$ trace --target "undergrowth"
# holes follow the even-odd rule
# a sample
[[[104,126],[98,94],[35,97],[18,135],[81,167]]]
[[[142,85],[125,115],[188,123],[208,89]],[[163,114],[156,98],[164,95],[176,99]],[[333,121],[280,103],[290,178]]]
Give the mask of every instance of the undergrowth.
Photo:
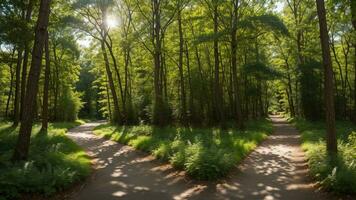
[[[324,188],[340,193],[356,194],[356,126],[348,122],[337,122],[338,155],[336,159],[327,158],[325,137],[326,138],[325,124],[320,122],[310,122],[300,119],[291,120],[301,132],[303,142],[302,147],[305,151],[309,161],[310,172],[319,182]]]
[[[106,137],[118,142],[130,145],[136,148],[150,153],[162,160],[170,162],[174,167],[184,170],[193,178],[200,180],[214,180],[226,176],[229,171],[263,140],[272,132],[272,125],[270,121],[266,120],[261,120],[248,123],[245,131],[239,131],[233,128],[224,130],[216,128],[193,128],[171,127],[159,128],[145,125],[137,126],[128,126],[118,127],[107,124],[97,127],[94,132],[99,135]]]
[[[65,132],[70,128],[80,125],[80,121],[75,123],[56,123],[50,124],[47,134],[39,133],[40,126],[36,124],[33,128],[33,134],[31,140],[29,159],[23,162],[13,163],[10,161],[17,138],[18,133],[18,129],[12,128],[10,123],[0,123],[0,200],[9,199],[16,199],[25,194],[37,194],[47,196],[64,189],[76,182],[82,179],[90,174],[90,160],[83,150],[65,136]]]

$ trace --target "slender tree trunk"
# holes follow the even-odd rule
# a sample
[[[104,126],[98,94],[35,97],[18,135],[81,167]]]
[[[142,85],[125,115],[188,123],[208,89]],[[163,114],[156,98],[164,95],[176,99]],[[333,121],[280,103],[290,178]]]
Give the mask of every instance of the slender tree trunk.
[[[9,64],[10,74],[10,83],[9,88],[10,88],[7,99],[5,113],[5,118],[7,118],[9,113],[9,108],[11,99],[13,95],[13,84],[14,76],[13,67],[13,63],[12,61],[14,57],[15,52],[15,48],[12,53],[11,59],[11,63]]]
[[[48,104],[49,88],[50,70],[50,61],[49,46],[49,42],[48,31],[47,34],[45,44],[45,77],[43,91],[43,97],[42,116],[42,130],[40,131],[47,132],[48,126],[49,117],[48,114]]]
[[[118,100],[117,94],[116,92],[112,74],[105,46],[105,43],[103,39],[101,42],[101,48],[103,56],[105,63],[105,67],[108,79],[109,85],[111,91],[112,97],[113,95],[114,113],[113,118],[115,123],[121,124],[121,115]]]
[[[332,40],[330,46],[332,50],[334,57],[334,59],[338,67],[339,72],[340,76],[341,86],[342,99],[339,105],[340,105],[341,108],[340,109],[342,110],[341,113],[340,112],[342,118],[346,116],[346,106],[347,108],[346,99],[346,85],[343,83],[345,83],[344,78],[342,67],[336,52],[336,48],[335,48],[333,36],[332,35]],[[337,87],[336,76],[334,76],[334,81],[336,93],[338,93],[337,90],[338,90]]]
[[[54,44],[52,44],[53,48],[54,65],[55,69],[55,75],[52,76],[55,77],[54,84],[54,120],[57,120],[58,116],[58,108],[59,90],[59,61],[57,56],[57,52],[56,50],[57,46]]]
[[[190,91],[189,101],[190,109],[189,107],[190,115],[191,116],[195,116],[194,101],[194,95],[192,85],[191,71],[190,64],[189,52],[188,45],[187,41],[185,41],[185,45],[186,49],[185,50],[186,61],[188,76],[189,89]]]
[[[335,118],[334,98],[333,79],[333,72],[332,67],[330,50],[329,43],[329,38],[327,26],[326,15],[324,0],[316,0],[318,16],[319,18],[320,34],[320,38],[322,49],[323,58],[324,72],[324,87],[325,103],[326,109],[325,111],[326,115],[327,137],[327,148],[328,154],[332,156],[337,155],[337,141],[336,137]]]
[[[15,85],[15,91],[14,110],[14,120],[13,125],[14,127],[18,126],[20,119],[20,92],[21,74],[21,67],[23,55],[23,51],[21,47],[19,47],[18,51],[18,55],[16,67],[16,73],[15,71],[16,76]]]
[[[114,70],[118,79],[118,80],[120,95],[123,105],[123,110],[121,114],[125,119],[126,113],[125,111],[126,107],[126,102],[124,93],[123,89],[122,82],[119,70],[115,56],[112,48],[112,44],[107,41],[106,39],[109,38],[111,42],[111,40],[109,35],[105,36],[107,37],[103,36],[103,39],[105,43],[113,62],[113,64]],[[104,15],[103,17],[105,17]]]
[[[222,89],[220,83],[220,71],[219,50],[219,43],[218,38],[214,38],[213,44],[214,54],[214,93],[213,93],[215,101],[214,104],[214,117],[216,122],[220,124],[223,120],[222,99],[223,99],[222,94]],[[218,29],[219,24],[218,19],[218,2],[214,1],[213,4],[213,14],[214,34],[216,34],[217,35],[219,30]]]
[[[235,111],[238,128],[243,129],[244,127],[243,119],[241,111],[241,106],[239,92],[239,86],[237,74],[237,30],[238,16],[239,0],[232,0],[232,9],[233,7],[232,16],[231,39],[231,55],[232,73],[233,91],[235,102],[234,101],[236,111]]]
[[[113,122],[112,112],[111,109],[110,96],[109,87],[108,80],[105,82],[107,82],[106,86],[107,98],[107,103],[109,115],[109,118],[110,122]]]
[[[178,8],[178,15],[177,13],[178,22],[179,42],[179,58],[178,63],[180,82],[180,96],[181,104],[180,102],[181,108],[181,122],[184,124],[188,123],[187,122],[187,117],[186,100],[186,96],[184,78],[183,64],[184,44],[183,32],[182,23],[181,8]]]
[[[161,126],[163,126],[165,123],[164,117],[165,119],[164,112],[165,106],[163,101],[162,78],[162,65],[161,61],[162,55],[162,49],[161,26],[160,2],[159,0],[158,0],[152,0],[152,4],[153,26],[152,25],[153,30],[152,39],[154,46],[153,54],[154,62],[154,101],[153,120],[153,124]]]
[[[18,138],[17,142],[13,156],[13,161],[23,160],[27,160],[29,150],[33,119],[35,111],[36,105],[36,99],[38,91],[38,85],[41,69],[41,62],[43,53],[43,49],[45,41],[50,11],[50,6],[51,0],[41,0],[40,5],[39,14],[36,27],[35,35],[35,39],[32,54],[32,58],[27,85],[27,88],[25,98],[26,106],[24,107],[24,111],[23,120],[21,124]]]
[[[26,40],[25,42],[24,49],[24,53],[22,71],[21,90],[21,98],[20,117],[22,120],[23,116],[23,111],[25,104],[25,100],[24,102],[25,97],[26,87],[27,69],[28,62],[30,50],[29,43],[31,42]],[[31,20],[32,12],[33,8],[34,0],[28,0],[26,15],[25,19],[27,24],[29,24]]]

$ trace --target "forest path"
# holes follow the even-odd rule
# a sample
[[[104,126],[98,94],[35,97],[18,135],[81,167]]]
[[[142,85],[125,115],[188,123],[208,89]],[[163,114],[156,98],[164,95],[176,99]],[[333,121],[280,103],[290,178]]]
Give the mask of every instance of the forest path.
[[[158,200],[200,199],[204,200],[209,199],[263,199],[270,200],[274,199],[305,200],[332,199],[329,196],[317,191],[307,175],[308,171],[306,160],[300,146],[300,137],[297,130],[280,117],[271,116],[275,128],[274,133],[254,151],[232,172],[228,178],[215,182],[207,182],[193,181],[185,177],[183,172],[176,171],[168,164],[163,164],[147,154],[124,145],[95,136],[92,131],[99,123],[89,123],[69,131],[68,136],[84,148],[89,154],[95,158],[95,173],[79,191],[70,198],[76,200],[92,200],[135,199],[139,200],[146,199]]]

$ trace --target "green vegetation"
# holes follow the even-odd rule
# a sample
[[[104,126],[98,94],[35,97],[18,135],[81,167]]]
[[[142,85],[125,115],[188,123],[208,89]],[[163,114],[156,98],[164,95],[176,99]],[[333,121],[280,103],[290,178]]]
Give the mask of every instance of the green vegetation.
[[[247,123],[246,131],[238,131],[234,128],[223,130],[217,128],[213,129],[195,128],[181,128],[171,127],[159,128],[144,125],[138,126],[128,126],[118,127],[110,125],[103,125],[96,128],[94,132],[97,134],[125,144],[128,144],[138,149],[146,151],[151,153],[158,158],[169,162],[176,168],[185,170],[187,174],[196,179],[203,180],[214,180],[224,176],[240,161],[264,139],[272,132],[272,126],[270,121],[266,120],[260,120]]]
[[[310,122],[298,119],[299,120],[292,120],[296,127],[301,131],[303,143],[302,148],[304,149],[309,160],[309,165],[311,173],[320,183],[324,187],[340,193],[356,193],[356,131],[356,126],[348,122],[338,122],[337,125],[338,145],[339,153],[336,161],[332,161],[326,157],[325,128],[325,124],[318,122]]]
[[[18,134],[18,129],[13,129],[9,123],[0,123],[0,200],[7,199],[17,198],[22,194],[31,193],[49,195],[66,188],[78,181],[88,176],[90,172],[90,160],[84,151],[64,135],[68,129],[82,124],[78,121],[74,123],[54,123],[49,125],[48,134],[39,131],[41,126],[35,124],[32,131],[36,134],[32,134],[30,152],[29,157],[27,161],[12,163],[11,158]]]

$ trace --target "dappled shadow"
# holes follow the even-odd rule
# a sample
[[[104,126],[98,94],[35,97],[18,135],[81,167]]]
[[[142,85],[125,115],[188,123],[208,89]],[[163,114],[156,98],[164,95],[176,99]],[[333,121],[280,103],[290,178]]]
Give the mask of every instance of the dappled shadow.
[[[300,148],[299,136],[297,131],[280,118],[272,117],[275,127],[275,134],[272,135],[242,162],[240,166],[231,172],[228,178],[215,182],[207,182],[193,181],[185,176],[184,172],[173,169],[171,165],[162,163],[146,153],[137,151],[130,147],[126,146],[94,136],[91,131],[99,123],[90,123],[72,130],[68,135],[87,150],[89,154],[95,158],[96,168],[98,169],[82,190],[73,196],[73,199],[98,199],[102,200],[109,199],[220,199],[328,199],[326,195],[314,191],[313,185],[307,177],[308,170],[304,155]]]

